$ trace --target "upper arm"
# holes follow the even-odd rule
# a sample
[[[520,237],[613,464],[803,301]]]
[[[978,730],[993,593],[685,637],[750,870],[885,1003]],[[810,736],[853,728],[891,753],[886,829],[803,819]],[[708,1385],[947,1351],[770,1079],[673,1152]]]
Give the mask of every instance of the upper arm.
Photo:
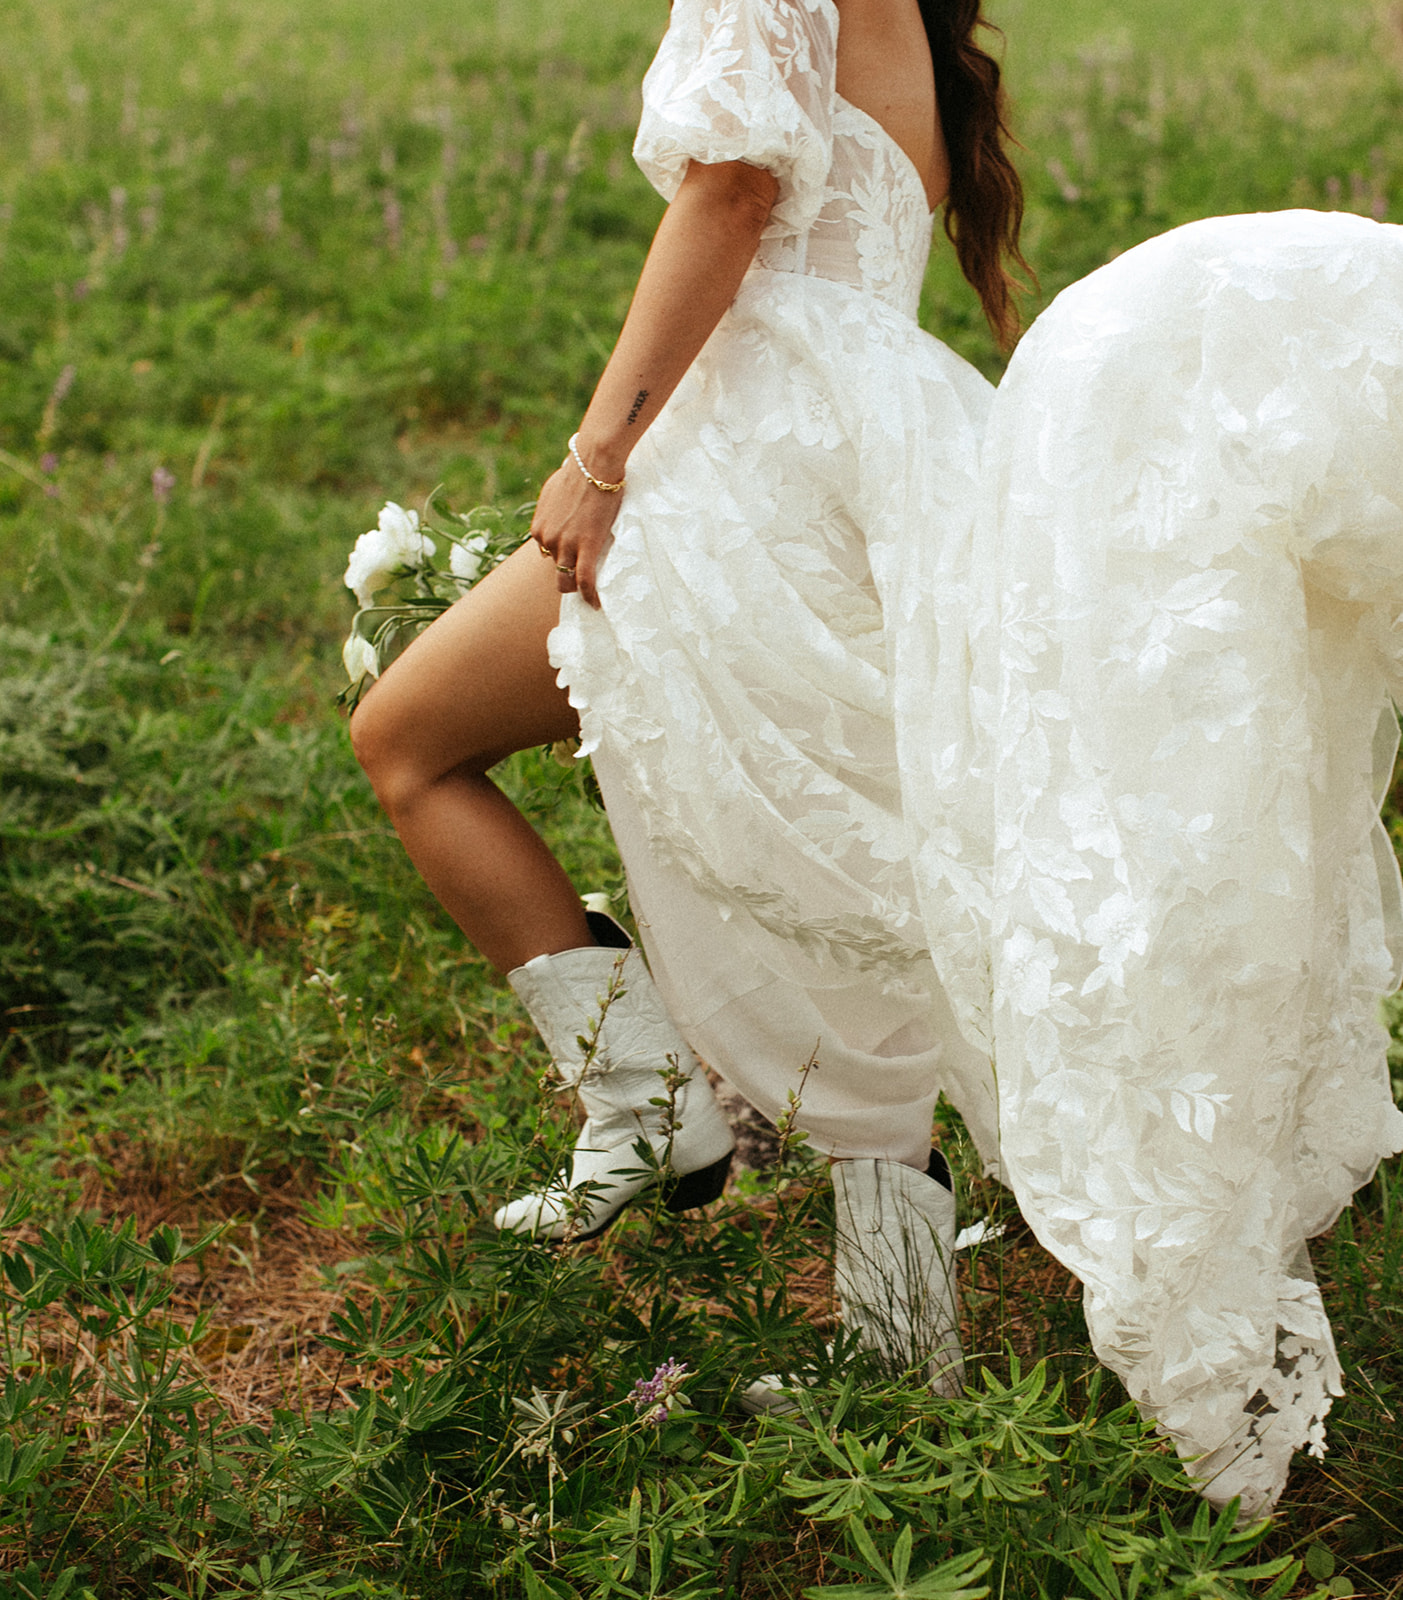
[[[767,223],[780,191],[779,179],[769,170],[743,161],[709,163],[693,160],[689,164],[678,193],[694,198],[709,211],[731,216],[754,225],[757,231]]]

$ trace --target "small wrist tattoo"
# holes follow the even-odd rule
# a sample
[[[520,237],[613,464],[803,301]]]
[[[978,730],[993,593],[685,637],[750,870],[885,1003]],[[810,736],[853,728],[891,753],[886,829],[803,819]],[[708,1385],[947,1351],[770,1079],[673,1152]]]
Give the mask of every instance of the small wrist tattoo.
[[[648,398],[649,392],[645,389],[641,389],[637,394],[627,418],[627,425],[633,426]]]

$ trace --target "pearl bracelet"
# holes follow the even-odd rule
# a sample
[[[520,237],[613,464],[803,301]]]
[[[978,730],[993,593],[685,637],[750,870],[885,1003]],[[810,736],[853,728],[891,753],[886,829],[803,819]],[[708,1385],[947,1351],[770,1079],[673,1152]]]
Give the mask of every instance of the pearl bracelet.
[[[580,471],[592,486],[605,493],[619,493],[625,488],[626,478],[622,478],[616,483],[609,483],[594,476],[585,465],[577,449],[578,432],[568,440],[568,449]]]

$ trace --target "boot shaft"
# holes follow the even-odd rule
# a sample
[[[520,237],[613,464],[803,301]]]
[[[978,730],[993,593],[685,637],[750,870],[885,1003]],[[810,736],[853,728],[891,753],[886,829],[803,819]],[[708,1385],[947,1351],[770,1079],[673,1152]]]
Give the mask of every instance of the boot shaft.
[[[832,1169],[836,1218],[835,1282],[844,1324],[861,1331],[863,1347],[873,1351],[892,1375],[923,1367],[936,1388],[957,1393],[963,1377],[958,1328],[954,1251],[956,1206],[953,1194],[934,1178],[893,1161],[864,1159],[836,1162]]]
[[[640,1069],[656,1077],[670,1061],[685,1074],[692,1070],[693,1056],[671,1020],[638,951],[589,947],[536,958],[508,974],[508,982],[527,1009],[555,1063],[563,1087],[578,1088],[586,1075],[592,1080]]]

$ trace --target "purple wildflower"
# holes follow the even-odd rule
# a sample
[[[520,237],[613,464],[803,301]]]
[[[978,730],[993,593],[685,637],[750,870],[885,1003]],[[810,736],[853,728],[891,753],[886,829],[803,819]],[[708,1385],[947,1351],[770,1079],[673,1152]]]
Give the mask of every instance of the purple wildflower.
[[[176,478],[170,471],[163,466],[158,466],[153,471],[151,475],[152,492],[158,504],[164,505],[169,501],[170,494],[176,483]]]
[[[39,463],[41,471],[49,475],[55,474],[58,466],[58,457],[53,451],[45,453],[41,458]]]
[[[645,1416],[655,1426],[660,1426],[668,1419],[669,1403],[679,1390],[683,1380],[690,1373],[686,1365],[670,1358],[657,1368],[651,1378],[636,1380],[629,1396],[639,1417]]]

